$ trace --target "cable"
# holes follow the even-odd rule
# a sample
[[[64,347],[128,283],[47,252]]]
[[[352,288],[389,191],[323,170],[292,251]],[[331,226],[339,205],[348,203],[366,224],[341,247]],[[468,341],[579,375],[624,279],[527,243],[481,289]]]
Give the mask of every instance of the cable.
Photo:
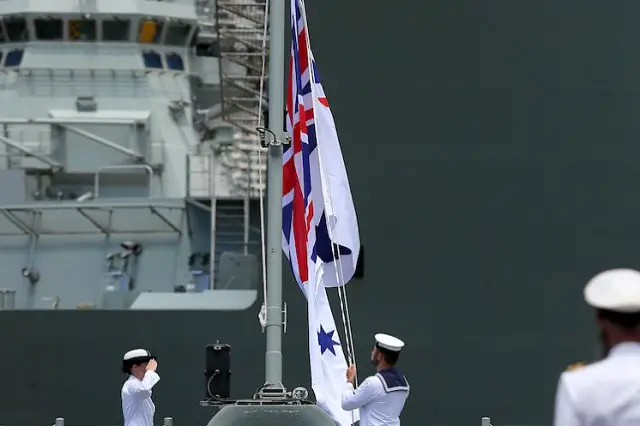
[[[210,388],[212,380],[219,374],[220,374],[220,371],[216,369],[207,381],[207,385],[206,388],[207,392],[212,400],[220,400],[222,399],[218,396],[214,396]]]
[[[258,317],[262,327],[266,326],[267,288],[266,254],[265,225],[264,190],[262,190],[263,184],[262,161],[262,156],[260,153],[262,147],[259,138],[255,140],[258,147],[258,167],[259,189],[260,228],[262,270],[263,292],[263,303]],[[263,33],[262,41],[261,70],[259,92],[258,115],[256,128],[260,128],[262,123],[264,89],[267,61],[267,47],[268,27],[269,5],[270,1],[266,0],[264,12]]]

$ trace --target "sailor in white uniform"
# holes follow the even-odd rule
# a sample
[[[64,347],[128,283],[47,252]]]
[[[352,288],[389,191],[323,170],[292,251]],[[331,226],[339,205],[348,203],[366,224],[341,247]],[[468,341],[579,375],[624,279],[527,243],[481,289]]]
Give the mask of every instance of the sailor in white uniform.
[[[121,394],[123,415],[124,419],[124,426],[153,426],[153,418],[155,410],[155,406],[151,398],[152,394],[152,389],[157,382],[161,379],[156,372],[157,366],[156,358],[149,351],[142,349],[135,349],[126,353],[123,358],[122,371],[129,375],[122,387]]]
[[[366,378],[357,389],[354,389],[353,382],[356,375],[355,366],[351,365],[347,371],[347,384],[342,396],[342,408],[346,411],[360,409],[360,426],[400,426],[400,421],[399,417],[404,407],[410,388],[407,380],[400,370],[395,367],[401,350],[404,346],[404,342],[397,338],[384,334],[375,334],[376,341],[371,354],[371,361],[376,367],[377,373]]]
[[[597,321],[606,358],[588,365],[570,369],[561,375],[557,389],[554,426],[640,426],[640,272],[628,269],[615,269],[600,273],[590,280],[583,292],[587,303],[596,309]]]

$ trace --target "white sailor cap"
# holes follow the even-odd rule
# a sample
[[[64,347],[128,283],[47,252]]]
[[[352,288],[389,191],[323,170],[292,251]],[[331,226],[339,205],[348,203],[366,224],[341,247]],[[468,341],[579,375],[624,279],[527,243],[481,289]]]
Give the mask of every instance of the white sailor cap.
[[[635,313],[640,312],[640,272],[630,269],[611,269],[603,272],[595,276],[588,282],[584,290],[584,296],[587,303],[595,308],[600,309],[623,313]]]
[[[123,361],[140,360],[149,359],[155,359],[155,355],[154,357],[148,350],[142,349],[136,349],[128,351],[124,354]]]
[[[385,334],[379,333],[374,336],[378,347],[394,352],[399,352],[405,345],[403,341],[395,337]]]

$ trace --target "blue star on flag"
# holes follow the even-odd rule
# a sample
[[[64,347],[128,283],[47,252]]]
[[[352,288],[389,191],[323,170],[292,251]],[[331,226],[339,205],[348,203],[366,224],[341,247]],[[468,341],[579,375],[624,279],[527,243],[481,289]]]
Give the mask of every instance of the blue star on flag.
[[[327,333],[321,325],[318,335],[318,343],[320,347],[321,353],[322,355],[327,349],[335,356],[336,354],[334,346],[340,346],[340,343],[333,340],[333,336],[336,330],[331,331]]]

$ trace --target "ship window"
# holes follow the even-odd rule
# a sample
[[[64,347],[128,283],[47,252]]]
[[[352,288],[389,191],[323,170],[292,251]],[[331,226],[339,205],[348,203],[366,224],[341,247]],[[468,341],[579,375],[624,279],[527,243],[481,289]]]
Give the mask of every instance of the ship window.
[[[178,22],[171,22],[168,26],[165,40],[165,44],[175,46],[186,46],[189,40],[189,36],[191,32],[191,25]]]
[[[26,21],[23,17],[9,17],[5,18],[4,22],[8,37],[11,42],[29,41],[28,32]]]
[[[130,30],[131,24],[129,20],[105,20],[103,23],[103,41],[129,41],[130,35]]]
[[[184,70],[184,63],[182,57],[178,54],[174,53],[170,53],[166,55],[166,59],[167,67],[172,70]]]
[[[4,56],[4,54],[1,50],[0,53],[0,64],[2,64],[2,60]]]
[[[161,56],[156,52],[154,51],[145,51],[147,52],[143,52],[143,56],[144,64],[145,68],[163,68]]]
[[[196,55],[202,57],[220,57],[220,49],[218,41],[213,41],[209,43],[201,43],[197,44],[195,49]]]
[[[162,32],[163,24],[160,20],[148,19],[140,22],[138,41],[141,43],[159,43]]]
[[[7,37],[5,32],[4,27],[3,25],[0,25],[0,43],[3,43],[7,42]]]
[[[24,51],[21,49],[16,49],[18,50],[13,50],[8,52],[6,57],[4,66],[7,67],[15,67],[20,65],[23,58]]]
[[[63,37],[63,21],[60,19],[44,18],[34,19],[35,29],[35,36],[37,40],[61,40]]]
[[[69,21],[69,39],[73,41],[96,41],[96,21],[89,19],[75,19]]]

